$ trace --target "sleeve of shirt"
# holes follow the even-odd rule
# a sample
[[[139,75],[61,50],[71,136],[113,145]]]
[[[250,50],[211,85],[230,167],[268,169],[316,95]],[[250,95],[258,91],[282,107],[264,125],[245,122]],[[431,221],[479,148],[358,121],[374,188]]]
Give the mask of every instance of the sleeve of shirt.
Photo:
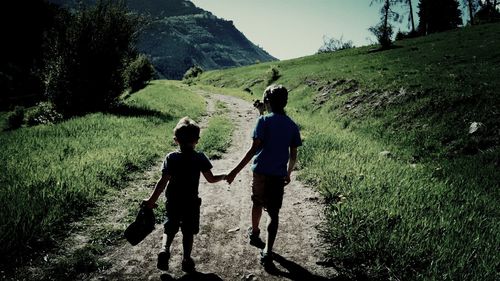
[[[204,153],[200,153],[200,168],[201,172],[204,172],[209,170],[213,168],[213,167],[210,161]]]
[[[294,128],[294,132],[292,137],[291,146],[292,147],[298,147],[302,145],[301,136],[300,137],[300,132],[297,125],[295,125]]]
[[[167,175],[167,174],[171,175],[171,172],[169,168],[169,162],[170,154],[168,154],[165,158],[163,162],[161,170],[162,174],[163,175]]]
[[[252,138],[253,139],[258,139],[263,140],[264,138],[264,121],[263,117],[259,117],[257,121],[257,123],[253,131]]]

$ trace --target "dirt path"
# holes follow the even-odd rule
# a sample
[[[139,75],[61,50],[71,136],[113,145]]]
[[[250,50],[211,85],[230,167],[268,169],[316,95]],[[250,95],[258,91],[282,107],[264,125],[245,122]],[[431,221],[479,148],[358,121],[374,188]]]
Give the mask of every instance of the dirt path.
[[[230,187],[224,182],[209,185],[202,177],[200,184],[200,196],[203,200],[200,233],[195,238],[193,255],[198,273],[186,276],[180,269],[182,250],[180,232],[175,239],[170,264],[170,271],[166,273],[159,271],[156,267],[157,254],[161,247],[162,225],[157,225],[156,230],[135,248],[127,244],[117,247],[106,255],[105,259],[111,263],[113,267],[89,277],[90,280],[328,280],[336,275],[335,270],[318,266],[316,262],[322,259],[322,248],[317,229],[323,213],[318,195],[312,189],[304,187],[300,182],[294,180],[286,189],[275,250],[278,256],[275,262],[277,269],[268,274],[258,262],[259,249],[248,244],[245,233],[250,223],[250,210],[251,206],[250,195],[251,171],[245,168]],[[229,171],[236,165],[250,145],[252,129],[258,116],[251,104],[243,100],[227,96],[212,94],[206,95],[210,117],[215,99],[224,102],[230,110],[228,113],[235,123],[236,129],[233,135],[232,145],[222,159],[213,161],[214,173],[224,173]],[[260,228],[265,229],[265,218],[263,217]]]
[[[251,201],[250,196],[251,172],[248,166],[239,174],[231,186],[224,182],[209,185],[202,176],[199,189],[202,200],[200,233],[195,238],[193,255],[196,265],[197,273],[186,275],[180,270],[182,251],[180,232],[174,241],[169,272],[162,272],[156,268],[157,254],[161,247],[163,228],[161,224],[157,225],[155,231],[137,246],[132,246],[121,239],[130,208],[139,200],[148,196],[159,176],[160,162],[144,172],[136,175],[126,188],[116,191],[115,195],[100,201],[93,212],[86,218],[70,225],[71,232],[53,251],[43,253],[7,276],[0,275],[0,280],[62,280],[223,280],[227,281],[238,280],[332,280],[337,274],[334,269],[322,267],[316,264],[322,257],[323,250],[317,227],[322,220],[323,212],[318,194],[292,178],[292,182],[286,187],[278,234],[274,249],[277,255],[275,260],[276,270],[267,273],[260,264],[258,259],[259,249],[249,245],[245,235],[250,222]],[[231,145],[221,159],[212,161],[214,173],[228,173],[241,159],[251,143],[251,133],[259,113],[250,103],[234,97],[200,92],[207,100],[207,113],[200,123],[202,129],[206,127],[211,116],[215,114],[216,101],[224,102],[228,109],[227,114],[236,123]],[[76,252],[86,247],[93,248],[103,246],[105,256],[82,256]],[[74,257],[82,259],[84,266],[78,274],[72,268],[81,263],[75,262]],[[94,271],[93,264],[97,262],[111,266],[95,267],[108,269]],[[265,230],[266,219],[264,214],[260,229]],[[107,240],[106,235],[97,235],[97,241],[95,233],[107,233],[112,240]]]

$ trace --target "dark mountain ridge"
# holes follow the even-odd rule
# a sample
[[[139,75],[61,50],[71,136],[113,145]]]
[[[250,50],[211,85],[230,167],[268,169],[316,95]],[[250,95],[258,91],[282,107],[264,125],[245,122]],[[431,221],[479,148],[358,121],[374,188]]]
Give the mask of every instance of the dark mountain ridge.
[[[126,0],[127,6],[133,11],[145,15],[149,18],[149,23],[141,32],[137,45],[139,51],[148,55],[159,74],[161,78],[174,79],[181,79],[186,70],[195,65],[199,65],[206,70],[218,69],[248,65],[259,62],[272,61],[276,59],[250,41],[234,26],[233,22],[221,19],[209,12],[195,6],[192,2],[185,0]],[[49,0],[51,2],[71,8],[77,7],[78,0]],[[94,4],[96,0],[85,0],[84,4]]]

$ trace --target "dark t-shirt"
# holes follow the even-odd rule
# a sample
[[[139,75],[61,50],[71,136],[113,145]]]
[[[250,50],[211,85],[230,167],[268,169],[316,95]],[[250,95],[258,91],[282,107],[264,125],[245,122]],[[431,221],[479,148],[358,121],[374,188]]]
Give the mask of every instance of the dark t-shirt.
[[[170,175],[171,177],[166,190],[167,203],[169,204],[173,203],[186,204],[193,202],[197,202],[198,196],[198,189],[200,176],[200,172],[204,172],[210,170],[212,166],[209,160],[204,153],[195,151],[189,152],[183,152],[177,151],[168,154],[163,162],[162,171],[162,175]]]

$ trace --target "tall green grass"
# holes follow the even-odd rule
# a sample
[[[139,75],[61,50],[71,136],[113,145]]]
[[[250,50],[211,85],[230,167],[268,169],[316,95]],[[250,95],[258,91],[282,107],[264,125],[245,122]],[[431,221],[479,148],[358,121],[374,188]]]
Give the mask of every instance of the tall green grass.
[[[198,150],[202,151],[211,159],[220,159],[224,153],[231,143],[232,133],[234,129],[234,125],[226,114],[227,109],[225,104],[221,102],[216,102],[216,113],[209,121],[208,127],[202,132],[200,139],[200,143],[197,148]]]
[[[482,161],[471,158],[454,159],[447,161],[424,161],[416,164],[408,162],[400,157],[404,150],[359,135],[349,129],[343,129],[340,124],[322,122],[327,116],[296,116],[306,135],[304,147],[300,149],[300,159],[303,170],[301,176],[305,182],[317,188],[325,197],[330,206],[327,215],[327,223],[324,234],[330,245],[330,257],[338,264],[343,264],[346,269],[354,269],[354,277],[364,276],[375,279],[458,280],[494,280],[498,273],[496,267],[499,261],[497,250],[500,226],[498,206],[499,191],[498,186],[499,175],[493,166],[484,166]],[[481,156],[485,158],[498,157],[497,153]],[[389,155],[379,154],[383,151],[391,151]]]
[[[197,120],[205,110],[203,98],[189,91],[180,89],[176,83],[160,81],[155,81],[150,86],[134,95],[120,108],[113,113],[97,113],[69,120],[53,126],[42,125],[0,133],[0,141],[2,148],[0,155],[1,170],[0,175],[0,201],[2,205],[0,219],[0,257],[5,258],[12,258],[23,252],[28,246],[32,247],[42,243],[50,243],[61,231],[68,222],[81,216],[98,200],[111,189],[120,189],[131,174],[146,167],[170,150],[172,145],[172,130],[179,118],[188,115]]]
[[[365,47],[285,61],[204,73],[195,83],[223,88],[217,92],[243,96],[247,99],[260,95],[266,86],[266,75],[271,67],[276,67],[282,76],[275,82],[283,84],[290,90],[287,112],[299,123],[304,139],[304,146],[299,149],[300,177],[323,194],[329,206],[323,234],[330,248],[329,257],[340,272],[356,279],[389,280],[498,280],[500,259],[498,252],[500,241],[500,175],[498,171],[500,155],[498,131],[500,127],[500,104],[498,70],[500,24],[491,24],[397,42],[396,49],[374,53],[374,47]],[[473,121],[481,122],[486,126],[477,134],[468,134],[468,127]]]

